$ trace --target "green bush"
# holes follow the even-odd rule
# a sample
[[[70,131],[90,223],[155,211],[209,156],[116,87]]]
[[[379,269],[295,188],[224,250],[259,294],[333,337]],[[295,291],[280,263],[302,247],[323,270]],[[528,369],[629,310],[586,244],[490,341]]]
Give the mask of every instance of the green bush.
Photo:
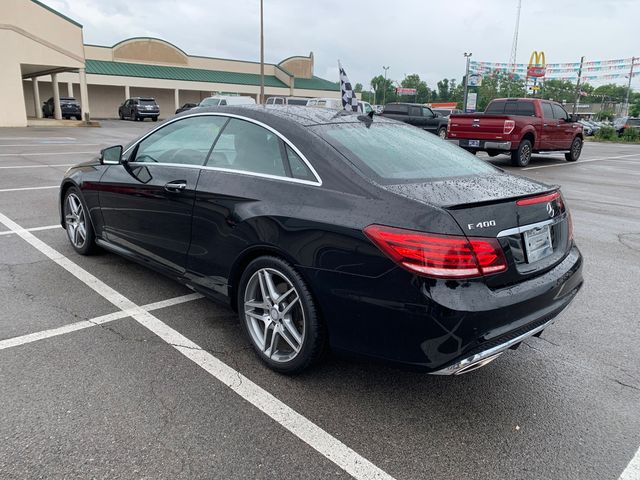
[[[604,126],[596,132],[595,137],[599,140],[618,140],[618,135],[616,131],[613,127],[608,126]]]
[[[636,128],[626,128],[622,136],[623,140],[627,142],[636,142],[640,141],[640,131]]]

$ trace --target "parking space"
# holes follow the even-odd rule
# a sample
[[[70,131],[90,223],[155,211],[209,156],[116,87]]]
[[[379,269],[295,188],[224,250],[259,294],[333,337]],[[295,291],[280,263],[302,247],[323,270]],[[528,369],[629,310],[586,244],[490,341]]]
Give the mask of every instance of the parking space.
[[[263,367],[243,337],[235,314],[152,271],[107,252],[83,258],[71,249],[57,213],[57,186],[66,167],[53,166],[80,162],[109,144],[123,144],[158,124],[129,122],[104,122],[102,128],[6,129],[0,132],[0,371],[0,477],[5,478],[266,478],[527,479],[632,480],[640,462],[640,375],[637,280],[640,262],[640,146],[587,143],[580,162],[568,163],[556,155],[535,156],[527,169],[512,169],[506,157],[482,158],[514,173],[561,186],[572,211],[577,242],[585,257],[585,285],[577,300],[541,338],[533,338],[488,367],[460,377],[435,377],[335,355],[306,374],[287,378]]]

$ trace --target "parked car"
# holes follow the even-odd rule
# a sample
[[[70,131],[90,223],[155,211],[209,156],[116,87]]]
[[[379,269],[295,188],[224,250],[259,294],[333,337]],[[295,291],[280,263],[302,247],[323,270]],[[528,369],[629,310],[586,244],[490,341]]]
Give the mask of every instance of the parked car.
[[[62,118],[67,119],[73,117],[77,120],[82,120],[82,113],[81,106],[75,98],[71,97],[60,97],[60,105]],[[55,117],[54,106],[54,100],[52,96],[47,101],[43,103],[42,112],[44,118]]]
[[[432,110],[436,113],[448,118],[451,114],[454,114],[463,113],[462,110],[458,109],[440,108],[433,108]]]
[[[581,154],[584,133],[582,125],[559,104],[551,101],[529,98],[519,99],[497,99],[490,102],[484,113],[454,114],[449,117],[449,138],[458,140],[461,147],[471,152],[486,151],[491,157],[503,153],[511,154],[512,165],[523,167],[529,164],[532,154],[544,151],[558,151],[565,152],[566,161],[577,161]]]
[[[266,101],[266,105],[307,105],[308,98],[298,97],[279,97],[269,97]]]
[[[159,107],[154,98],[150,97],[134,97],[129,99],[128,99],[119,107],[118,114],[120,119],[123,120],[126,118],[137,121],[144,121],[145,118],[151,118],[153,122],[157,121],[160,113]]]
[[[584,136],[590,136],[594,135],[594,127],[589,122],[582,120],[578,120],[578,123],[582,124]]]
[[[388,103],[384,108],[382,116],[404,122],[435,134],[444,139],[447,135],[447,118],[436,113],[430,108],[420,104],[410,103]]]
[[[210,298],[221,300],[238,311],[241,327],[260,359],[273,369],[286,373],[299,372],[319,360],[327,347],[412,366],[436,374],[460,374],[484,365],[532,335],[539,335],[575,297],[582,284],[582,257],[572,238],[571,217],[558,187],[508,174],[452,145],[409,125],[379,117],[369,120],[323,108],[260,106],[198,109],[174,118],[123,147],[119,145],[102,150],[100,157],[67,170],[60,191],[60,220],[76,253],[88,254],[98,246],[160,271]]]
[[[640,129],[640,118],[635,118],[626,116],[624,117],[619,117],[614,119],[613,126],[619,135],[623,135],[625,130],[631,128],[636,129]]]
[[[377,104],[372,106],[374,109],[375,113],[379,115],[380,114],[383,112],[385,106]]]
[[[197,108],[210,107],[216,106],[237,105],[247,105],[256,104],[256,100],[252,97],[246,96],[230,96],[216,95],[204,99],[198,104]]]
[[[340,98],[312,98],[307,101],[307,106],[315,107],[326,108],[337,110],[343,110],[342,101]]]
[[[358,101],[358,112],[367,115],[371,113],[372,112],[376,113],[370,103],[363,101]]]
[[[197,104],[195,103],[186,103],[179,108],[175,111],[175,114],[181,113],[181,112],[189,110],[197,106]]]

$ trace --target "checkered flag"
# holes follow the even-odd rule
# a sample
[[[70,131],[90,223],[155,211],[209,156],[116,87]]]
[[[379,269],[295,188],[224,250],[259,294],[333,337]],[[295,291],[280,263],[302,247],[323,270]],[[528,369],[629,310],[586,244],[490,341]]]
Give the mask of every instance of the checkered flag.
[[[340,86],[341,90],[342,104],[344,110],[356,112],[358,111],[358,100],[355,92],[354,91],[345,71],[341,65],[338,61],[339,66]]]

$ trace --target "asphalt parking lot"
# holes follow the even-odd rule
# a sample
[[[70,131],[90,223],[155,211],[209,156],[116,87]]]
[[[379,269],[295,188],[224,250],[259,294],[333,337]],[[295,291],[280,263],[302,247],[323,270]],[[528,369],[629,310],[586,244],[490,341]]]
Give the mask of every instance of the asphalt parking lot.
[[[515,173],[561,186],[572,210],[576,240],[585,257],[585,286],[575,301],[540,338],[533,338],[485,368],[459,377],[434,377],[333,355],[313,371],[294,377],[281,376],[263,367],[242,335],[234,313],[145,268],[109,253],[83,258],[71,249],[57,214],[57,188],[64,170],[108,145],[124,143],[158,124],[104,121],[101,128],[48,128],[0,129],[0,478],[244,478],[529,479],[630,480],[640,478],[640,325],[638,321],[640,266],[640,146],[586,143],[581,160],[571,165],[558,156],[537,155],[526,169],[513,170],[504,156],[490,161]]]

